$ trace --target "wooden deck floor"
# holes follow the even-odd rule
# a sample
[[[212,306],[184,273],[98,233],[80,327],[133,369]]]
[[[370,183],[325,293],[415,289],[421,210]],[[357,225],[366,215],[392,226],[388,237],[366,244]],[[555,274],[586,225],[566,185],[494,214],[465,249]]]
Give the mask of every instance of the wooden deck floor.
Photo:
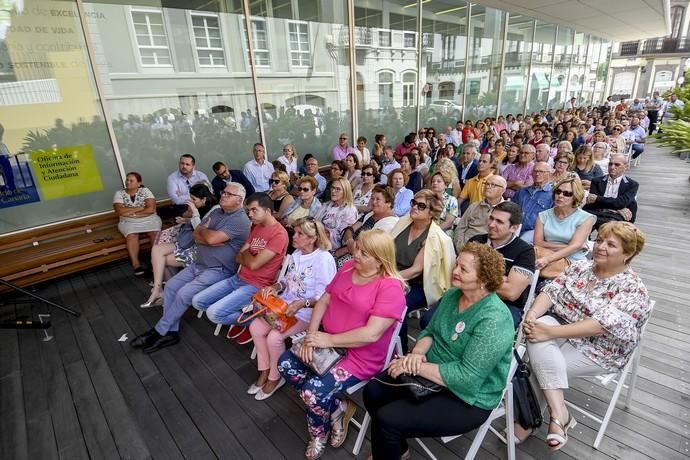
[[[244,392],[255,375],[254,363],[249,360],[250,349],[213,336],[211,324],[190,314],[185,318],[181,344],[148,356],[117,340],[125,333],[129,338],[150,328],[160,316],[156,309],[141,310],[136,306],[147,297],[147,282],[134,278],[126,264],[113,264],[39,287],[39,293],[84,312],[80,318],[71,318],[58,311],[52,317],[54,339],[44,343],[42,332],[0,330],[0,459],[160,458],[165,459],[190,458],[259,459],[302,458],[307,437],[303,407],[293,391],[286,388],[265,402],[256,402]],[[639,224],[649,237],[646,249],[634,264],[657,303],[644,342],[639,381],[631,410],[617,409],[599,451],[590,448],[596,432],[590,421],[581,419],[567,446],[559,453],[549,454],[544,443],[545,429],[517,449],[519,458],[637,459],[648,458],[670,460],[690,457],[690,372],[690,325],[684,321],[689,315],[690,205],[690,165],[663,151],[649,147],[642,164],[631,171],[630,176],[641,182]],[[580,380],[567,396],[602,415],[612,390]],[[0,319],[45,312],[45,306],[9,296],[0,309]],[[472,433],[447,445],[431,440],[427,443],[440,458],[463,457],[472,439]],[[489,434],[477,458],[505,458],[505,447]],[[343,449],[328,449],[325,459],[349,459],[355,436],[354,429]],[[359,458],[366,458],[370,450],[366,443]],[[413,458],[424,458],[415,444]]]

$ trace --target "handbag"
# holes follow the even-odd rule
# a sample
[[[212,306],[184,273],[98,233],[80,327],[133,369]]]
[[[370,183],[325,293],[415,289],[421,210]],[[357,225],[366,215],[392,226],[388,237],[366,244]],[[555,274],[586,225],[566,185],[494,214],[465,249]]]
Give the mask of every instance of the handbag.
[[[313,350],[312,361],[308,363],[304,362],[305,365],[312,371],[319,376],[322,377],[327,373],[342,360],[346,353],[346,348],[327,347],[325,348],[314,348]],[[291,351],[296,357],[300,358],[300,351],[305,334],[298,339],[293,340]]]
[[[285,332],[297,323],[297,318],[286,314],[289,305],[282,299],[274,295],[270,295],[265,298],[257,291],[253,296],[250,304],[243,309],[237,321],[238,324],[244,324],[255,318],[261,316],[272,328],[281,332]],[[250,311],[252,315],[246,316]]]
[[[404,388],[408,390],[413,399],[418,402],[422,402],[434,395],[443,391],[443,386],[421,376],[402,374],[393,382],[376,377],[373,379],[387,386],[399,388]],[[387,371],[384,371],[383,375],[387,375]]]
[[[535,429],[540,427],[543,421],[542,412],[536,396],[529,379],[531,372],[528,366],[520,357],[517,351],[513,350],[514,355],[517,362],[517,368],[512,380],[514,406],[516,414],[516,420],[524,429]]]
[[[570,264],[570,260],[566,258],[562,258],[550,263],[541,269],[539,275],[541,278],[548,279],[554,279],[564,271]],[[538,259],[554,253],[555,251],[541,247],[536,246],[534,247],[535,253],[535,258]]]

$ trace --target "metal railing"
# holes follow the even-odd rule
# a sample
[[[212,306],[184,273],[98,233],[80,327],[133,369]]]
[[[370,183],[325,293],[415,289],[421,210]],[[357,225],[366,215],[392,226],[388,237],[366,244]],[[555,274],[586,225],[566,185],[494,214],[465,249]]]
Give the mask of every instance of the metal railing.
[[[655,54],[664,54],[683,53],[690,52],[690,40],[686,37],[660,37],[650,39],[635,41],[623,42],[620,47],[619,56],[631,56]]]

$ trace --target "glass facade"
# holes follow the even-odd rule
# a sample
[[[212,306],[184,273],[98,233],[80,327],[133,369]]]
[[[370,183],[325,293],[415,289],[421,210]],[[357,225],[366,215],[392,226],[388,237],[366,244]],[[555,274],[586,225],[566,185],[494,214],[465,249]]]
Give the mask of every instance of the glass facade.
[[[176,170],[179,154],[192,153],[197,159],[197,167],[212,178],[211,164],[222,160],[232,169],[240,169],[250,157],[254,142],[264,142],[270,161],[278,157],[284,144],[293,144],[300,156],[312,152],[322,163],[329,162],[340,133],[366,137],[371,150],[375,134],[386,134],[389,143],[396,143],[420,124],[441,130],[459,120],[562,107],[573,96],[583,105],[603,99],[611,44],[598,37],[517,14],[456,0],[191,0],[184,2],[165,0],[63,0],[7,0],[0,21],[0,235],[111,209],[112,198],[128,171],[137,171],[158,199],[167,199],[166,176]]]

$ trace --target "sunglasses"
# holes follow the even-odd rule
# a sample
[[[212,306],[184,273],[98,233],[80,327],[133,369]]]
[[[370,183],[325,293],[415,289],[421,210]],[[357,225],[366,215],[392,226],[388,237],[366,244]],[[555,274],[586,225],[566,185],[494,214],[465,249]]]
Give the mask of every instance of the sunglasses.
[[[566,191],[561,189],[557,189],[554,191],[554,195],[562,195],[565,197],[571,197],[573,196],[573,192],[571,191]]]
[[[281,183],[281,180],[279,179],[271,179],[270,182],[272,184],[276,184],[276,185]]]
[[[423,202],[417,202],[417,201],[413,199],[409,201],[412,208],[416,207],[418,210],[423,211],[427,208],[427,204]]]
[[[361,172],[361,176],[374,176],[374,174],[372,173],[367,172],[363,172],[362,174]]]
[[[306,188],[302,187],[303,188],[298,188],[299,191],[304,192],[310,192],[311,190],[310,188]]]

